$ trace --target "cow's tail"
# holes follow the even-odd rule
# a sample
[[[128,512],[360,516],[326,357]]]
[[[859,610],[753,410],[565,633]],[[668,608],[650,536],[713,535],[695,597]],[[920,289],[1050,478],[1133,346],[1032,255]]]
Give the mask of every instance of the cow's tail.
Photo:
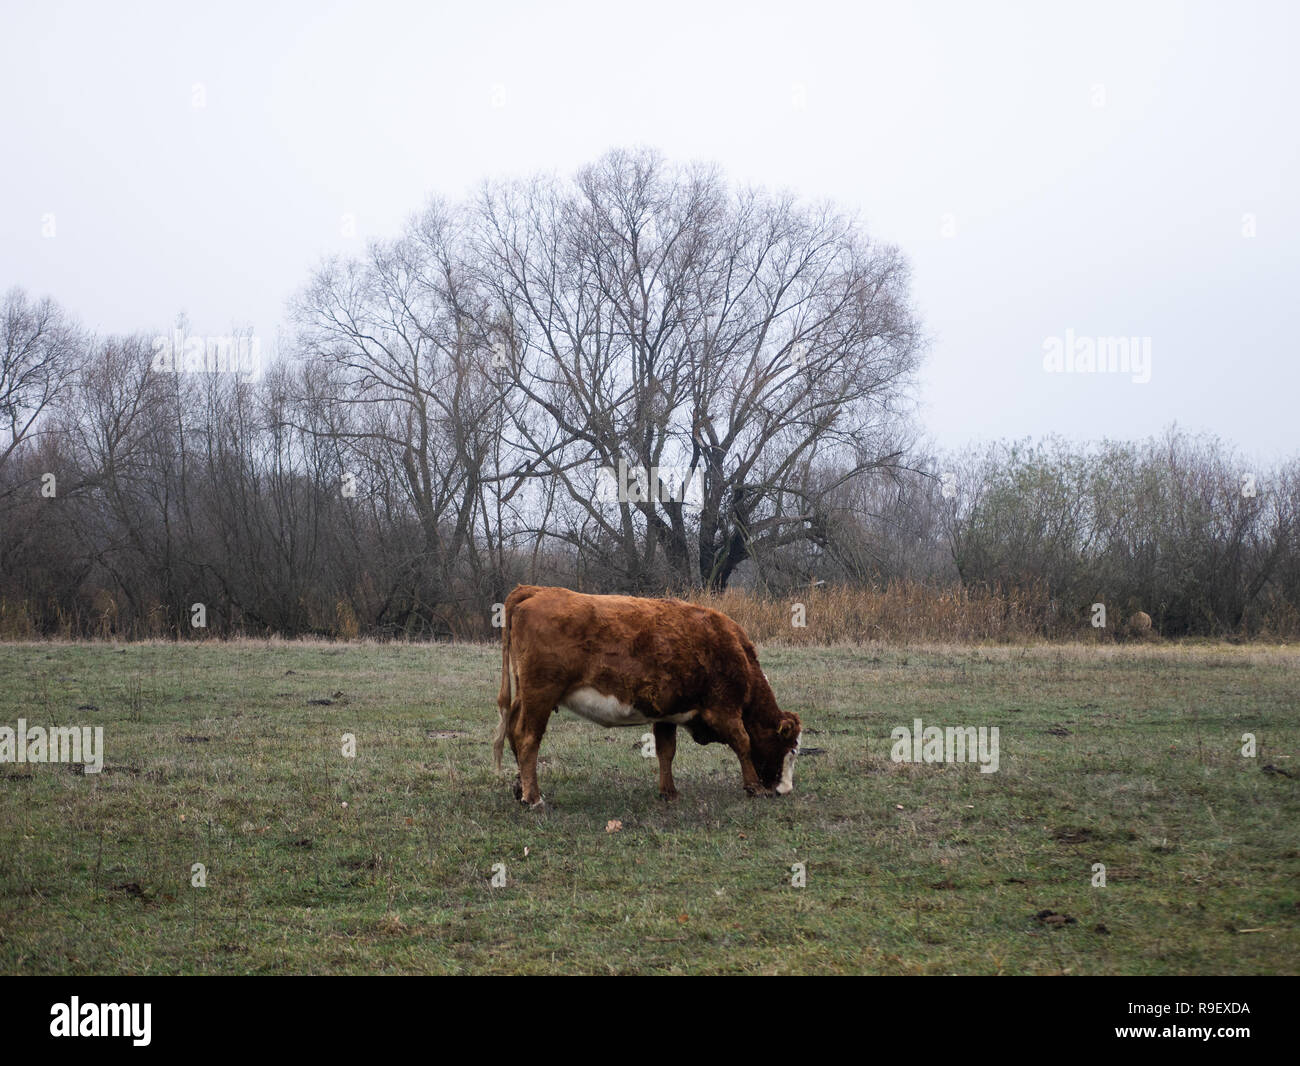
[[[498,700],[500,720],[493,737],[493,755],[495,770],[501,771],[505,740],[518,710],[518,684],[517,675],[511,658],[510,637],[510,624],[513,605],[508,598],[504,608],[502,631],[502,674]]]

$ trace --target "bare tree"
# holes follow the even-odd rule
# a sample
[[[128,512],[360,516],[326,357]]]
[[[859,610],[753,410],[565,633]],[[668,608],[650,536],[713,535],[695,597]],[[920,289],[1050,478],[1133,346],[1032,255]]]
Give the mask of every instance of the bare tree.
[[[418,519],[424,540],[411,566],[427,585],[430,607],[452,587],[456,563],[467,556],[477,564],[471,537],[481,504],[480,479],[490,463],[500,392],[492,378],[484,326],[490,317],[460,260],[457,212],[436,202],[395,241],[374,243],[363,260],[327,262],[297,302],[301,357],[322,362],[331,372],[320,379],[319,401],[348,413],[332,421],[329,430],[358,469],[350,472],[365,484],[387,480],[395,471],[406,503]]]
[[[615,152],[583,171],[572,185],[546,179],[484,189],[479,202],[478,270],[512,324],[508,345],[511,387],[528,401],[511,411],[516,445],[530,469],[562,485],[572,518],[553,533],[592,552],[600,544],[626,584],[636,589],[662,582],[724,587],[742,561],[823,536],[822,503],[845,480],[898,462],[902,402],[922,343],[907,300],[908,266],[897,249],[872,244],[858,222],[826,206],[810,207],[756,190],[730,191],[711,167],[670,168],[653,152]],[[615,502],[600,499],[596,472],[621,467],[639,474],[637,486],[625,481]],[[671,486],[657,474],[672,468]]]
[[[56,303],[48,297],[34,302],[18,287],[9,290],[0,306],[0,468],[4,465],[18,448],[34,434],[43,415],[47,413],[67,384],[75,369],[83,339],[81,332]]]

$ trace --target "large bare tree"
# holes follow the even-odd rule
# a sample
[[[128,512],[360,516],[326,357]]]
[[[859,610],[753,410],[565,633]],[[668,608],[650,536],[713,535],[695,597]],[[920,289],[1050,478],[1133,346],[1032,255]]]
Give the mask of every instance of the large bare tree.
[[[475,269],[510,324],[504,337],[509,387],[527,402],[511,409],[513,441],[529,469],[562,485],[570,517],[550,532],[605,560],[632,589],[671,583],[724,587],[740,563],[792,543],[824,536],[823,502],[843,482],[899,461],[904,398],[922,343],[908,300],[908,267],[897,249],[872,242],[858,222],[825,205],[811,206],[755,189],[730,190],[712,167],[672,167],[651,151],[615,151],[567,182],[546,178],[485,188],[479,200]],[[601,470],[619,470],[617,499],[596,491]],[[656,474],[673,470],[667,485]]]

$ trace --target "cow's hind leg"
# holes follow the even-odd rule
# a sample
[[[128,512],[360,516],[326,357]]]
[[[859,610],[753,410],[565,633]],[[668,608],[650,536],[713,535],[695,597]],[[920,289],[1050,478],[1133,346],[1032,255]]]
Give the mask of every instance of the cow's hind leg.
[[[653,734],[659,766],[659,780],[660,798],[667,801],[675,800],[678,795],[672,775],[672,763],[675,753],[677,728],[675,724],[660,722],[653,725]]]
[[[556,707],[556,700],[549,692],[538,696],[530,694],[521,701],[521,706],[512,724],[510,739],[519,769],[519,776],[515,785],[515,795],[523,804],[536,808],[544,805],[537,778],[537,762],[540,743],[550,717]]]

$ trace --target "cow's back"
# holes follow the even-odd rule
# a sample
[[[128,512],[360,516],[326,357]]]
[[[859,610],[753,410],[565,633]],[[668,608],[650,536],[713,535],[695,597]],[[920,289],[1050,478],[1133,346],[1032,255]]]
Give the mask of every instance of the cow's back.
[[[561,588],[519,586],[506,601],[512,653],[524,684],[561,687],[564,694],[585,686],[613,696],[653,717],[682,711],[707,702],[744,702],[749,695],[752,651],[737,624],[719,612],[682,601],[580,594]]]

